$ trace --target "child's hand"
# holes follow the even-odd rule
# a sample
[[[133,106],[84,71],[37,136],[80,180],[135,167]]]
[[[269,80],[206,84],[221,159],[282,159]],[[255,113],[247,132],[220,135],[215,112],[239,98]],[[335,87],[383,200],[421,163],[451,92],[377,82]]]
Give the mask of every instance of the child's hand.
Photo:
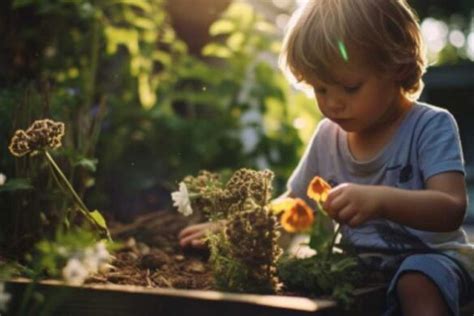
[[[188,226],[181,230],[178,236],[179,240],[180,247],[186,247],[203,248],[206,246],[205,242],[205,238],[208,232],[216,232],[223,227],[224,222],[220,221],[221,222],[209,222],[198,224]]]
[[[324,209],[333,219],[342,224],[346,224],[352,227],[355,227],[371,219],[379,217],[381,194],[378,194],[375,186],[360,185],[348,183],[344,183],[334,188],[329,192],[328,197],[323,206]]]

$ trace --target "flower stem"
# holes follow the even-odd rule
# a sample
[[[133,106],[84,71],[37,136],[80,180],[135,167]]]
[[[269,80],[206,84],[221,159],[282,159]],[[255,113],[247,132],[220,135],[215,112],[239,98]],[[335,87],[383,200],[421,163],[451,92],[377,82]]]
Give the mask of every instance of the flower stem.
[[[331,241],[330,246],[328,249],[327,258],[327,260],[329,260],[333,252],[334,247],[337,236],[339,233],[341,229],[342,224],[338,224],[338,226],[334,233],[334,234]]]
[[[60,189],[64,194],[68,194],[68,190],[64,186],[59,179],[57,173],[53,167],[51,163],[48,164],[48,165],[52,174],[54,179],[58,185]],[[66,224],[67,218],[67,210],[66,210],[61,213],[61,222],[62,224]],[[65,204],[63,204],[63,208],[66,209]]]
[[[74,189],[69,181],[54,160],[48,151],[44,150],[45,155],[48,161],[53,168],[57,175],[59,175],[59,179],[56,176],[55,178],[61,188],[62,184],[58,180],[61,179],[66,188],[67,188],[73,197],[74,200],[82,214],[92,223],[101,230],[103,229],[95,221],[89,213],[88,209]]]

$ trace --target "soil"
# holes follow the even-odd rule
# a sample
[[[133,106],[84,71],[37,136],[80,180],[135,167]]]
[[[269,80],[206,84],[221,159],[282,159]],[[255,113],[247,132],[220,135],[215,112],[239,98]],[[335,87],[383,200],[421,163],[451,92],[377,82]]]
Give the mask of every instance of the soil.
[[[114,240],[122,243],[123,247],[114,254],[115,258],[112,263],[112,268],[108,272],[96,275],[88,279],[86,283],[102,284],[107,283],[146,286],[144,287],[154,287],[188,289],[212,289],[212,276],[208,260],[209,254],[208,250],[184,249],[179,246],[177,237],[180,230],[189,224],[197,221],[197,218],[187,218],[175,211],[158,211],[138,217],[132,224],[111,224],[111,232]]]
[[[89,278],[85,283],[94,284],[111,284],[134,285],[152,287],[183,289],[195,289],[210,290],[214,289],[211,267],[208,262],[210,252],[206,249],[200,250],[189,248],[183,249],[178,242],[178,232],[188,225],[201,221],[200,217],[185,217],[176,211],[159,211],[139,216],[132,224],[122,224],[116,223],[109,225],[114,240],[122,243],[123,247],[113,254],[115,258],[112,263],[112,269],[105,273],[97,274]],[[374,272],[368,277],[366,285],[379,285],[386,281],[380,273]],[[293,295],[300,295],[304,293],[289,292],[281,288],[278,294]]]

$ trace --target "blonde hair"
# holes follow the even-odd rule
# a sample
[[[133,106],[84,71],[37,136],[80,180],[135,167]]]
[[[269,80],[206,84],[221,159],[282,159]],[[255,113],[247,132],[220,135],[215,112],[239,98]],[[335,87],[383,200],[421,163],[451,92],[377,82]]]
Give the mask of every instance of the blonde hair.
[[[401,88],[404,95],[411,99],[416,99],[421,92],[423,85],[421,78],[426,68],[426,60],[417,16],[405,0],[308,0],[306,6],[296,12],[290,21],[288,30],[280,57],[280,66],[290,78],[299,82],[311,82],[311,78],[317,77],[328,82],[334,81],[331,72],[331,66],[348,58],[351,59],[351,53],[359,52],[363,58],[364,66],[372,67],[376,71],[397,73]]]

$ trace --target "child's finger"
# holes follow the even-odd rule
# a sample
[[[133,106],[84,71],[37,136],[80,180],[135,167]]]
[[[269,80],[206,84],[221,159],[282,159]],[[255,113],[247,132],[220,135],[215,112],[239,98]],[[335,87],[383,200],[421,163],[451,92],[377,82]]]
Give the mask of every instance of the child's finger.
[[[186,247],[187,246],[192,245],[193,241],[196,240],[203,239],[204,235],[204,233],[203,231],[199,231],[185,237],[181,239],[180,240],[179,242],[182,247]]]
[[[342,188],[344,187],[343,184],[340,185],[331,189],[328,194],[326,201],[323,204],[323,208],[326,210],[331,208],[334,200],[335,199],[340,195],[341,191]]]
[[[339,195],[332,199],[329,204],[325,209],[329,215],[333,218],[337,220],[339,215],[339,213],[342,209],[346,207],[348,203],[343,197],[344,196]]]
[[[363,217],[359,214],[357,214],[351,218],[348,222],[347,224],[351,227],[356,227],[363,223],[364,221]]]
[[[197,224],[188,226],[183,229],[180,231],[178,236],[180,239],[188,235],[193,234],[198,231],[202,230],[209,224],[207,223],[200,223],[202,224]]]
[[[345,206],[342,210],[338,212],[336,221],[337,220],[342,223],[346,223],[349,222],[356,216],[357,212],[353,208]]]
[[[205,239],[203,238],[199,239],[192,240],[191,245],[196,248],[200,248],[204,247],[206,243],[205,244]]]

